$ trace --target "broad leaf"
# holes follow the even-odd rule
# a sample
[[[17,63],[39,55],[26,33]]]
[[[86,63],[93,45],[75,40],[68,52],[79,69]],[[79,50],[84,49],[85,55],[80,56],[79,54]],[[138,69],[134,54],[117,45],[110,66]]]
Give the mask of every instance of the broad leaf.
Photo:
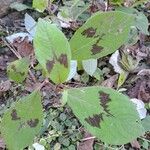
[[[0,130],[3,137],[8,148],[8,149],[13,150],[19,150],[24,148],[31,144],[34,138],[39,132],[41,128],[42,124],[42,116],[43,118],[42,112],[41,97],[39,93],[40,92],[34,91],[33,93],[25,97],[18,102],[16,102],[14,106],[13,106],[7,111],[6,112],[3,117],[0,126]]]
[[[28,71],[29,67],[29,59],[27,58],[23,58],[18,60],[17,60],[9,64],[9,66],[7,68],[7,72],[10,79],[18,83],[20,83],[24,81],[27,76]]]
[[[48,0],[33,0],[33,2],[32,7],[36,9],[40,12],[43,12],[46,8],[48,5]]]
[[[68,105],[72,108],[74,114],[78,117],[80,121],[85,127],[88,131],[101,140],[106,143],[109,144],[119,145],[127,143],[133,140],[139,136],[143,134],[144,130],[141,124],[141,122],[136,109],[134,105],[129,99],[129,98],[122,94],[110,88],[102,87],[89,87],[85,88],[80,88],[67,90],[63,95],[64,104],[67,98]]]
[[[66,38],[62,32],[55,26],[57,25],[52,24],[47,21],[40,19],[39,19],[36,30],[36,34],[34,40],[35,54],[37,59],[43,68],[47,73],[47,77],[48,77],[55,83],[61,83],[65,81],[66,81],[67,78],[70,70],[70,65],[71,55],[70,46]]]
[[[111,11],[109,12],[99,12],[95,14],[90,18],[89,18],[85,24],[76,31],[74,35],[71,39],[70,42],[72,53],[72,55],[73,59],[77,60],[81,60],[95,58],[99,58],[105,56],[114,52],[115,51],[122,45],[127,41],[129,35],[130,29],[130,28],[134,23],[135,19],[133,15],[131,15],[121,12],[117,12]]]

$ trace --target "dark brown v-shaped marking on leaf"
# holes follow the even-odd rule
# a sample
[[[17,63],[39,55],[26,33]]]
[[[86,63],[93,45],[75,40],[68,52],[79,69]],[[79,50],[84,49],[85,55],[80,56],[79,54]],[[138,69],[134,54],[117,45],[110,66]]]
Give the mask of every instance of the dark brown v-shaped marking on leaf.
[[[90,116],[87,118],[85,118],[85,121],[89,124],[94,127],[98,127],[99,129],[100,125],[100,121],[104,120],[103,119],[103,118],[102,114],[94,114],[93,117],[90,117]]]
[[[67,55],[65,54],[61,54],[59,58],[57,60],[59,61],[57,62],[61,62],[59,63],[64,65],[64,67],[68,68],[68,62]]]
[[[46,64],[46,68],[49,74],[52,70],[55,62],[53,58],[53,60],[49,61],[51,60],[47,60]]]
[[[110,95],[102,91],[99,91],[100,104],[103,108],[105,112],[109,115],[113,116],[110,112],[110,110],[108,108],[108,104],[111,100],[109,96]]]
[[[31,119],[27,121],[27,124],[32,128],[37,126],[39,122],[39,119]]]
[[[96,44],[95,43],[92,47],[91,51],[93,55],[100,53],[103,49],[103,47]]]
[[[88,38],[92,38],[96,33],[96,29],[95,29],[91,27],[87,28],[89,29],[84,30],[81,34],[87,37]]]
[[[13,109],[11,113],[12,120],[20,120],[22,118],[18,117],[17,110],[15,109]]]

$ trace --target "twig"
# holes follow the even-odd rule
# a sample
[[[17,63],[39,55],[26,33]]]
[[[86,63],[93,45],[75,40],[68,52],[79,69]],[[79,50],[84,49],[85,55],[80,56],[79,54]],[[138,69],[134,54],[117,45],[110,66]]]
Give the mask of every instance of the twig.
[[[49,83],[49,81],[47,77],[37,88],[37,90],[40,90],[45,84]]]
[[[90,137],[89,137],[82,139],[81,140],[81,141],[85,141],[97,138],[94,136]]]
[[[12,48],[12,44],[10,47],[10,45],[3,37],[1,38],[5,45],[14,53],[17,58],[21,59],[22,58],[15,48],[13,46]]]

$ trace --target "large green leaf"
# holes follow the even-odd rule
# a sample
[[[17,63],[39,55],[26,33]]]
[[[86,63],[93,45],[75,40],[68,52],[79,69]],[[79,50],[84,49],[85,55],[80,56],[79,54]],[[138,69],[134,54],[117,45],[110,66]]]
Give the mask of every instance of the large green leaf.
[[[64,104],[67,98],[68,105],[72,108],[73,112],[79,119],[86,129],[98,138],[104,142],[108,143],[106,144],[111,144],[118,145],[127,143],[133,140],[139,136],[143,134],[144,130],[141,124],[141,122],[135,107],[133,103],[130,101],[128,97],[110,88],[102,87],[88,87],[86,88],[82,88],[72,89],[65,91],[63,95],[63,98]]]
[[[25,97],[18,102],[7,111],[6,112],[3,117],[2,121],[0,125],[0,130],[2,135],[9,150],[18,150],[22,149],[31,144],[34,138],[39,132],[41,128],[42,122],[42,116],[43,118],[42,111],[41,98],[39,92],[35,91],[33,93],[28,96]]]
[[[130,28],[134,23],[135,19],[133,15],[131,15],[121,12],[113,11],[109,11],[111,12],[99,12],[95,14],[90,18],[87,21],[84,25],[77,30],[72,38],[71,38],[70,42],[72,53],[72,55],[73,59],[80,60],[94,58],[99,58],[107,55],[112,53],[116,50],[127,41],[129,35],[130,29]]]
[[[27,76],[28,71],[29,67],[29,65],[30,63],[28,58],[22,58],[20,59],[15,61],[9,64],[7,68],[7,73],[10,79],[18,83],[20,83],[24,81]]]
[[[71,56],[70,46],[66,38],[62,32],[56,27],[56,25],[50,23],[50,22],[40,19],[39,19],[36,30],[36,34],[34,40],[35,54],[37,59],[41,65],[47,73],[47,76],[55,83],[61,83],[65,81],[66,81],[67,78],[69,73],[70,68],[70,64]]]

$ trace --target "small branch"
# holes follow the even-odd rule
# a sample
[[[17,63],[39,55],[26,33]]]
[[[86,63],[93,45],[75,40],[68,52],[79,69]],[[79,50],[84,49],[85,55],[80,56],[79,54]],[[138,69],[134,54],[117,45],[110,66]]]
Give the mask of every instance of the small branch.
[[[81,141],[85,141],[97,138],[93,136],[94,137],[89,137],[82,139],[81,140]]]
[[[17,58],[21,59],[22,58],[15,48],[11,45],[10,47],[10,43],[8,43],[3,37],[1,38],[4,43],[12,52],[13,53],[14,53]]]
[[[41,90],[41,89],[45,84],[49,83],[49,81],[47,77],[39,86],[38,88],[37,86],[37,90]]]

